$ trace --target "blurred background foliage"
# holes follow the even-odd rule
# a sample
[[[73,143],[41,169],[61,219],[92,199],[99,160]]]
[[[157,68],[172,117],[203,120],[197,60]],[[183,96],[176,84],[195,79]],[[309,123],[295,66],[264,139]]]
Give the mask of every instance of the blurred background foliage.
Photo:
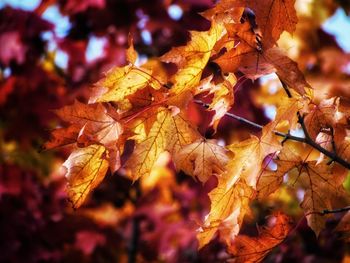
[[[229,256],[217,239],[201,250],[197,252],[196,230],[209,208],[207,193],[216,185],[214,179],[203,185],[182,173],[176,174],[167,155],[162,156],[149,178],[133,185],[123,170],[116,174],[109,174],[84,206],[77,211],[73,211],[66,200],[64,172],[60,167],[67,154],[65,149],[41,152],[40,147],[48,138],[50,130],[60,124],[52,110],[71,103],[76,99],[86,101],[91,86],[112,66],[125,65],[128,34],[133,36],[140,63],[149,57],[162,55],[172,47],[185,44],[189,37],[188,30],[206,30],[210,24],[197,13],[213,6],[214,0],[157,0],[151,1],[121,0],[0,0],[0,237],[0,262],[127,262],[136,239],[138,245],[137,262],[224,262]],[[285,33],[278,42],[298,64],[315,90],[316,98],[338,95],[350,97],[350,6],[348,0],[296,0],[299,23],[296,31],[292,36]],[[266,216],[272,211],[282,209],[294,218],[296,227],[284,243],[269,255],[265,262],[350,262],[350,248],[333,229],[341,216],[336,214],[317,240],[314,234],[307,226],[298,204],[303,192],[291,193],[288,188],[283,188],[265,202],[252,204],[252,212],[247,218],[242,233],[256,233],[256,224],[263,224]],[[263,125],[274,117],[278,88],[277,79],[272,75],[255,82],[241,78],[235,90],[236,103],[231,111]],[[201,132],[227,143],[246,137],[249,132],[259,132],[230,119],[223,119],[215,136],[207,127],[210,121],[210,114],[196,105],[190,105],[192,120],[200,126]],[[350,178],[345,185],[350,190]],[[135,225],[139,227],[135,237]]]

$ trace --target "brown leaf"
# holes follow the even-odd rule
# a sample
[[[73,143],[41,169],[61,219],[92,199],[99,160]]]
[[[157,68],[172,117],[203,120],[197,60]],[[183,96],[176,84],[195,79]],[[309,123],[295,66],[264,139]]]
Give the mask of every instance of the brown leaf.
[[[295,31],[298,20],[294,6],[295,4],[295,0],[266,0],[262,3],[261,1],[249,0],[244,0],[241,2],[246,2],[246,7],[250,8],[254,11],[256,18],[257,23],[261,31],[265,49],[271,47],[276,43],[280,36],[283,31],[288,31],[286,32],[292,33]]]
[[[304,121],[308,132],[310,136],[313,140],[315,140],[318,134],[324,129],[331,128],[329,127],[335,126],[335,118],[337,109],[336,102],[334,98],[333,98],[321,101],[319,105],[313,104],[310,105],[311,108]]]
[[[307,83],[303,74],[298,67],[297,63],[292,60],[287,56],[278,48],[272,48],[263,53],[265,57],[276,70],[276,73],[283,82],[288,85],[288,87],[297,91],[300,95],[304,95],[306,93],[305,88],[311,89],[311,86]]]

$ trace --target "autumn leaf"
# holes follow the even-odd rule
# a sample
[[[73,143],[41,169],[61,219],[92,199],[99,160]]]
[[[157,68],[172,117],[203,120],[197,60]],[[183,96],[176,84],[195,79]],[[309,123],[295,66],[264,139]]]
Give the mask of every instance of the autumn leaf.
[[[297,91],[300,95],[304,95],[306,93],[305,89],[311,89],[311,85],[307,83],[303,74],[298,67],[297,63],[284,54],[280,49],[275,47],[268,50],[264,52],[264,56],[267,60],[275,69],[276,73],[279,77],[288,87]]]
[[[51,139],[44,144],[43,149],[52,149],[57,147],[64,146],[76,143],[76,141],[79,135],[80,129],[81,131],[81,126],[76,125],[72,125],[66,128],[58,128],[52,131],[51,134]]]
[[[194,141],[200,137],[198,133],[192,125],[179,113],[177,108],[166,109],[162,107],[158,109],[157,118],[147,135],[139,137],[142,139],[137,140],[137,144],[132,155],[128,160],[126,166],[131,169],[133,176],[133,180],[135,180],[150,173],[155,162],[163,151],[167,151],[174,156],[176,153],[186,145]]]
[[[234,256],[235,262],[239,263],[254,262],[261,262],[270,251],[284,241],[291,229],[291,219],[287,216],[279,212],[269,217],[267,226],[257,228],[259,235],[255,237],[252,237],[244,235],[240,235],[235,238],[232,243],[228,248],[229,253]]]
[[[266,126],[260,139],[255,136],[251,136],[251,138],[241,142],[235,143],[226,147],[235,154],[234,158],[230,160],[227,166],[227,171],[230,175],[230,180],[235,181],[239,178],[244,178],[248,185],[255,188],[259,173],[261,172],[263,161],[267,155],[277,152],[281,149],[281,145],[272,131],[270,126]]]
[[[214,21],[216,23],[222,23],[226,24],[231,23],[240,23],[241,18],[244,11],[244,7],[238,7],[233,4],[222,3],[226,1],[221,1],[213,7],[201,13],[200,14],[208,20],[210,21]]]
[[[323,100],[318,104],[311,104],[309,112],[306,116],[304,121],[307,129],[308,133],[313,140],[315,140],[318,134],[324,129],[329,128],[335,125],[335,118],[337,109],[336,104],[335,98],[330,98],[332,99]]]
[[[204,13],[207,18],[215,19],[214,15],[227,23],[229,23],[219,15],[224,14],[229,15],[229,11],[235,14],[240,14],[241,10],[240,8],[249,8],[254,12],[257,24],[262,34],[264,48],[267,49],[275,45],[281,34],[284,31],[291,33],[295,31],[298,20],[294,6],[295,4],[295,0],[267,0],[261,3],[261,1],[249,0],[225,0],[219,2],[212,10]],[[231,11],[235,9],[235,12]]]
[[[234,103],[234,86],[237,82],[235,75],[230,72],[227,76],[223,76],[223,81],[216,85],[212,80],[213,76],[212,75],[204,79],[202,79],[200,83],[195,87],[194,91],[195,91],[194,95],[202,94],[203,93],[207,93],[206,96],[213,94],[212,102],[208,106],[208,110],[215,111],[215,113],[211,121],[210,125],[213,126],[215,132],[217,129],[217,127],[220,121],[230,109]]]
[[[171,62],[176,64],[178,68],[177,73],[172,77],[172,81],[174,84],[171,90],[172,93],[177,95],[186,91],[189,91],[198,84],[201,79],[202,73],[209,60],[213,48],[216,43],[222,36],[225,29],[223,25],[221,24],[212,23],[210,30],[201,32],[191,31],[191,41],[185,46],[177,47],[173,48],[167,53],[162,56],[161,60],[168,63]]]
[[[129,33],[128,40],[128,44],[129,46],[127,50],[126,51],[126,58],[129,63],[133,65],[134,65],[136,61],[138,56],[137,53],[134,48],[133,39],[131,35]]]
[[[260,198],[266,197],[277,190],[283,182],[284,177],[287,173],[289,171],[302,162],[302,158],[299,155],[297,151],[285,144],[283,148],[274,161],[278,166],[277,170],[270,170],[267,166],[260,174],[257,183],[257,197]]]
[[[304,95],[306,93],[305,89],[311,89],[311,86],[307,82],[303,74],[299,69],[297,63],[292,60],[287,56],[278,48],[271,48],[266,51],[260,52],[255,48],[245,42],[240,42],[236,47],[231,49],[215,60],[215,61],[224,72],[233,72],[240,70],[247,78],[255,79],[261,76],[276,72],[280,79],[286,83],[288,87],[297,91],[300,95]]]
[[[89,193],[99,185],[103,179],[107,171],[108,167],[108,163],[106,160],[106,155],[107,155],[105,147],[97,145],[91,145],[84,148],[79,148],[73,151],[63,165],[68,169],[66,175],[68,182],[68,191],[67,189],[68,196],[74,208],[79,208],[83,204],[87,197]]]
[[[218,64],[223,71],[224,72],[235,72],[238,70],[242,71],[246,76],[250,78],[255,79],[261,75],[265,74],[267,72],[269,73],[273,71],[273,67],[267,63],[264,63],[262,59],[258,59],[262,57],[255,48],[244,42],[240,42],[236,46],[214,60],[214,62]],[[269,66],[267,67],[261,67],[266,64]]]
[[[332,141],[334,141],[335,151],[336,149],[337,154],[345,160],[348,161],[350,160],[350,130],[346,128],[342,125],[335,125],[335,127],[333,127],[334,132],[332,137]]]
[[[244,216],[249,209],[249,204],[254,192],[252,188],[246,184],[244,180],[238,180],[232,185],[226,184],[229,180],[226,175],[222,177],[219,177],[218,185],[209,194],[211,205],[210,213],[206,216],[204,224],[198,231],[197,237],[199,242],[199,249],[209,243],[214,236],[216,232],[219,232],[221,239],[225,241],[227,245],[230,244],[231,240],[238,235]]]
[[[278,167],[276,171],[264,171],[259,178],[257,185],[257,192],[259,198],[266,196],[277,190],[283,181],[284,176],[288,175],[288,182],[291,187],[299,187],[305,191],[304,197],[301,206],[304,210],[309,225],[314,231],[318,235],[325,225],[327,216],[320,214],[324,209],[332,210],[332,199],[338,196],[344,196],[345,193],[342,187],[343,182],[348,171],[336,164],[328,165],[324,162],[318,163],[310,158],[311,154],[309,146],[300,153],[300,149],[294,148],[292,144],[285,144],[282,150],[275,161]]]
[[[94,90],[94,94],[90,98],[90,102],[123,102],[127,96],[134,94],[136,91],[140,90],[149,86],[155,89],[159,89],[162,87],[162,83],[156,78],[152,77],[152,71],[145,68],[139,68],[132,65],[128,65],[124,67],[116,67],[107,72],[105,78],[96,83],[96,86]]]
[[[219,176],[218,186],[209,194],[211,202],[211,208],[209,213],[201,230],[198,235],[199,242],[201,247],[209,242],[218,230],[222,239],[229,243],[232,238],[238,234],[244,215],[249,208],[248,204],[253,195],[259,173],[262,171],[264,158],[269,154],[274,153],[280,149],[280,144],[273,133],[266,126],[260,139],[254,136],[247,140],[230,145],[227,148],[234,153],[234,158],[227,163],[226,172]]]
[[[49,149],[77,142],[80,144],[87,145],[95,143],[103,144],[107,147],[112,147],[117,141],[123,130],[122,125],[113,118],[113,113],[108,111],[108,109],[101,104],[85,104],[75,101],[73,105],[66,106],[56,111],[56,113],[61,119],[70,125],[66,128],[59,128],[52,133],[53,137],[52,140],[46,143],[45,148]]]
[[[212,101],[209,106],[209,110],[213,110],[216,112],[215,113],[210,124],[210,126],[211,124],[216,132],[220,119],[221,120],[230,109],[233,105],[234,101],[234,92],[233,88],[236,83],[236,78],[233,74],[229,74],[228,76],[224,78],[224,80],[221,84],[217,85],[216,84],[216,88],[211,90],[210,93],[214,93],[214,96]]]
[[[309,225],[318,237],[320,231],[324,229],[326,220],[330,216],[319,214],[326,210],[330,210],[333,208],[332,201],[336,196],[347,196],[342,186],[342,184],[348,171],[336,165],[330,166],[324,163],[318,164],[315,162],[311,162],[303,167],[304,170],[299,169],[298,176],[301,179],[298,179],[299,183],[303,184],[304,188],[306,189],[303,201],[302,200],[301,206],[304,210]],[[295,174],[291,176],[295,178]]]
[[[240,2],[245,2],[247,7],[251,8],[255,14],[257,23],[261,31],[263,39],[264,44],[264,48],[268,48],[274,45],[279,38],[282,32],[285,31],[292,33],[295,31],[298,20],[294,6],[295,4],[295,0],[266,0],[263,4],[259,1],[249,0],[244,0]]]
[[[216,140],[209,140],[201,139],[183,147],[174,157],[174,161],[178,170],[182,170],[186,173],[193,176],[198,178],[203,184],[214,174],[220,174],[224,172],[226,165],[229,159],[227,152],[224,147],[218,145]]]

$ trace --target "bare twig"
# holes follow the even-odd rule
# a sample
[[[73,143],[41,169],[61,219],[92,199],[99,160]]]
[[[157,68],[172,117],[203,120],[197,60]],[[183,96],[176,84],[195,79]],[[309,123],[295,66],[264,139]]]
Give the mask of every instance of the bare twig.
[[[350,163],[340,157],[340,156],[333,152],[331,152],[327,150],[312,140],[305,126],[305,124],[302,116],[298,113],[299,122],[300,122],[302,128],[305,135],[305,138],[294,136],[288,133],[278,132],[280,131],[274,131],[275,134],[284,138],[283,142],[287,140],[291,140],[296,141],[307,144],[325,155],[335,162],[339,163],[339,164],[348,169],[350,169]],[[263,126],[242,117],[234,114],[232,113],[226,113],[225,115],[229,117],[239,121],[245,124],[247,124],[255,128],[262,130]],[[203,101],[195,100],[196,103],[201,105],[206,108],[209,108],[209,105],[202,102]]]
[[[322,211],[320,214],[324,215],[327,214],[340,213],[348,211],[350,211],[350,206],[346,206],[348,207],[337,208],[339,209],[327,210],[327,209]]]

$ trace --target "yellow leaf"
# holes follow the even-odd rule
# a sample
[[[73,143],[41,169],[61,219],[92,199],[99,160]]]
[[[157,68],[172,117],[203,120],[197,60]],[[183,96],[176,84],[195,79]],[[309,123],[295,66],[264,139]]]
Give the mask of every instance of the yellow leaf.
[[[260,139],[255,136],[251,136],[251,138],[241,142],[230,145],[227,148],[235,154],[235,157],[228,163],[227,168],[227,173],[230,174],[230,178],[231,182],[228,184],[230,185],[240,178],[244,178],[248,185],[255,188],[258,177],[263,168],[262,165],[264,158],[269,154],[274,153],[280,150],[281,146],[273,132],[271,131],[269,125],[263,128],[263,133]]]
[[[136,180],[140,177],[149,174],[155,162],[159,157],[162,152],[167,151],[173,156],[187,144],[188,144],[201,137],[195,129],[181,114],[176,112],[176,109],[172,108],[158,108],[157,118],[146,137],[141,136],[142,140],[138,142],[133,153],[126,164],[131,170],[133,174],[133,179]]]
[[[134,48],[133,39],[131,35],[129,34],[128,38],[128,42],[129,46],[126,52],[126,57],[127,61],[133,65],[134,65],[136,61],[138,56],[137,53]]]
[[[228,245],[234,237],[238,235],[245,214],[249,208],[249,202],[251,199],[254,192],[252,188],[247,185],[242,179],[236,182],[231,187],[227,188],[227,178],[220,176],[217,187],[212,190],[209,194],[211,205],[210,213],[206,217],[204,224],[199,230],[197,236],[199,243],[199,249],[208,244],[218,230],[220,236]]]
[[[100,81],[96,84],[95,93],[90,99],[90,102],[108,102],[112,101],[117,102],[123,102],[127,96],[134,94],[135,92],[148,86],[152,87],[154,89],[159,89],[162,87],[162,83],[157,79],[152,76],[152,71],[143,68],[139,68],[132,65],[128,65],[124,67],[117,67],[112,69],[107,73],[105,78]]]
[[[91,145],[84,148],[79,148],[72,152],[68,159],[67,159],[63,165],[68,169],[66,175],[68,182],[68,196],[73,205],[74,209],[80,207],[86,199],[89,193],[99,185],[103,179],[107,171],[108,167],[108,163],[105,159],[106,151],[105,147],[97,145]]]
[[[260,139],[254,136],[244,141],[230,145],[227,148],[235,154],[234,158],[228,162],[226,167],[227,171],[219,177],[218,186],[209,194],[211,201],[211,210],[205,221],[204,226],[198,236],[201,247],[208,243],[218,230],[222,238],[228,243],[234,236],[238,234],[244,215],[249,208],[248,204],[253,194],[257,179],[259,174],[262,170],[262,164],[264,159],[268,154],[273,153],[279,150],[281,146],[268,126],[263,128],[263,133]]]
[[[228,157],[227,152],[224,147],[218,145],[215,140],[209,140],[201,139],[186,146],[179,151],[174,157],[174,161],[176,166],[178,170],[182,170],[186,173],[193,176],[197,177],[201,182],[205,182],[214,174],[220,174],[224,172],[226,163],[228,162]]]
[[[210,93],[214,93],[214,97],[210,105],[209,104],[209,109],[215,111],[215,113],[210,124],[211,126],[212,124],[215,131],[216,131],[220,120],[230,109],[233,105],[234,103],[234,92],[233,88],[237,81],[237,80],[233,73],[229,73],[227,77],[225,77],[224,81],[216,86],[216,88],[211,90]]]
[[[177,94],[190,90],[199,83],[204,69],[207,64],[214,46],[217,41],[221,38],[225,30],[224,26],[221,24],[217,24],[213,22],[209,31],[199,32],[195,31],[191,32],[191,41],[185,46],[177,47],[173,48],[167,53],[162,56],[161,60],[168,63],[171,62],[176,64],[179,69],[172,79],[174,85],[171,90],[172,93]]]

